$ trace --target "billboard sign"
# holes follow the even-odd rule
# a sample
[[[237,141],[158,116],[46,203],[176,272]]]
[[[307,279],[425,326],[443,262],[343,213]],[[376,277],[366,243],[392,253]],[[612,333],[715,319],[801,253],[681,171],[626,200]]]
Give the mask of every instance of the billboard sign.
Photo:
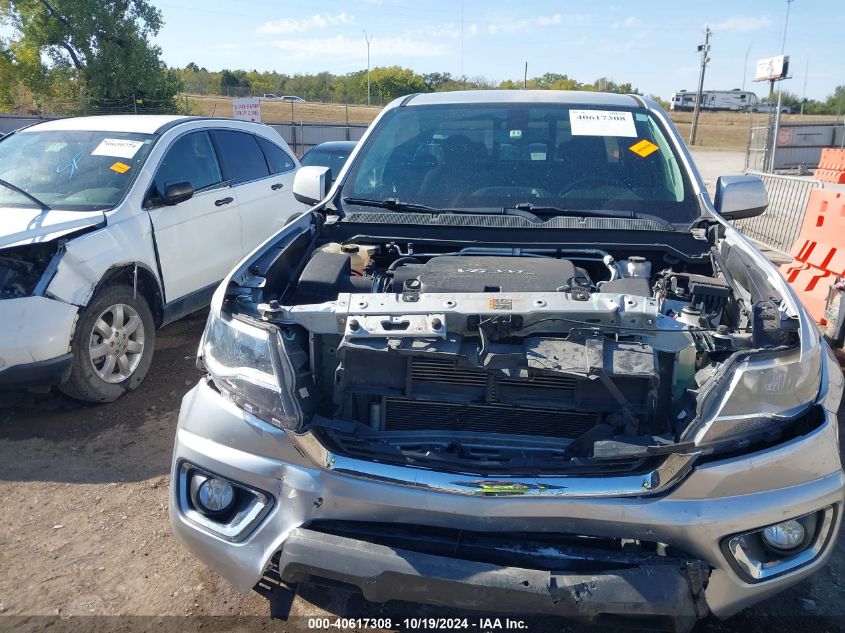
[[[258,97],[250,97],[248,98],[233,98],[233,115],[234,119],[261,123],[260,101]]]
[[[784,78],[788,75],[789,56],[780,55],[778,56],[758,60],[756,64],[755,81],[770,81],[779,80]]]

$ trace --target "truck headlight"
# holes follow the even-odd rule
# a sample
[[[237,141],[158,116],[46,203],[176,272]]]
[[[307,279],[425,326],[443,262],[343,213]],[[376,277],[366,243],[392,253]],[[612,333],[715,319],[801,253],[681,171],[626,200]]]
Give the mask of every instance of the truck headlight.
[[[701,422],[688,430],[687,434],[698,445],[710,445],[723,442],[748,440],[753,434],[765,434],[778,431],[806,411],[819,397],[822,372],[822,342],[817,339],[813,344],[789,351],[751,354],[736,363],[706,397],[701,412]]]
[[[299,405],[286,388],[291,382],[285,380],[290,372],[290,364],[280,351],[279,330],[273,326],[239,316],[230,316],[212,308],[200,348],[203,365],[210,375],[215,386],[226,396],[246,411],[281,428],[295,428],[302,417]]]

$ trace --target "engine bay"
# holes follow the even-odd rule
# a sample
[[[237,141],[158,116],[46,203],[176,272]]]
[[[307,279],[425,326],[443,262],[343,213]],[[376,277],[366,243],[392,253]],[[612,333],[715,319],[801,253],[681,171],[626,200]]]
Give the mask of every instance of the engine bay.
[[[444,244],[355,239],[343,242],[315,240],[303,247],[299,267],[271,252],[250,268],[251,281],[231,293],[242,311],[253,305],[254,316],[280,327],[283,354],[289,361],[289,388],[302,412],[300,430],[310,430],[327,446],[342,453],[382,461],[466,469],[475,472],[544,472],[571,469],[635,469],[689,441],[690,427],[700,414],[701,395],[737,355],[763,347],[788,347],[797,343],[796,320],[785,313],[773,288],[744,262],[740,253],[707,244],[696,257],[681,258],[669,249],[654,248],[628,252],[602,247],[532,248],[476,245],[455,249]]]

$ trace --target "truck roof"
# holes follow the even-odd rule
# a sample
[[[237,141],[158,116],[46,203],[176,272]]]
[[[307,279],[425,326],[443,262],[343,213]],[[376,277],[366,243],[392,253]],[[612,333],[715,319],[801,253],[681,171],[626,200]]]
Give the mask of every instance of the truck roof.
[[[512,103],[550,103],[561,104],[624,107],[635,107],[643,105],[636,96],[619,94],[584,91],[528,90],[473,90],[469,91],[438,92],[415,95],[403,103],[407,106],[446,104]]]

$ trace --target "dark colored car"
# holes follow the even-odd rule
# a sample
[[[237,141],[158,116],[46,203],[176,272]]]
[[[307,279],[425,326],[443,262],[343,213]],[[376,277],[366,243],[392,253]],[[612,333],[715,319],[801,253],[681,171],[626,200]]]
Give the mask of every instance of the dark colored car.
[[[331,178],[332,182],[336,179],[342,168],[357,144],[357,141],[333,141],[323,143],[316,146],[309,150],[302,158],[300,163],[304,166],[313,166],[328,167],[331,171]]]

